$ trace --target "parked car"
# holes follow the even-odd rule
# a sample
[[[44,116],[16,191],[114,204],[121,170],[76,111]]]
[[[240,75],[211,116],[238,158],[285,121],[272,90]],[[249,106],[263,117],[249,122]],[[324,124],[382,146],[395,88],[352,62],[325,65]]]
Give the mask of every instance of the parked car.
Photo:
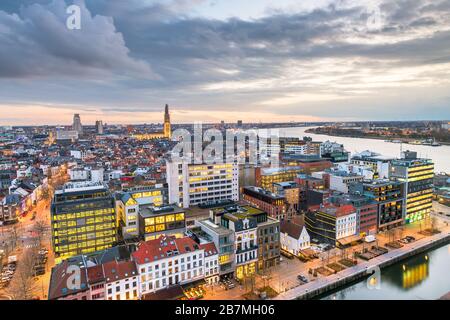
[[[304,282],[304,283],[308,283],[308,279],[304,276],[302,275],[298,275],[297,278],[298,280]]]

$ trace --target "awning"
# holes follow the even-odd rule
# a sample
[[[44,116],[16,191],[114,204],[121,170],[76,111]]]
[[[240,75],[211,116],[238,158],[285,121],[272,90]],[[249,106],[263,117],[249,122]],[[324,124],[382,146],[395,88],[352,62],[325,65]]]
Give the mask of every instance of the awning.
[[[177,300],[181,298],[185,297],[184,292],[181,286],[180,285],[176,285],[166,289],[160,290],[154,293],[146,294],[142,296],[142,300]]]
[[[354,242],[359,241],[362,239],[360,235],[352,235],[354,236],[350,236],[337,240],[339,243],[340,244],[345,246],[346,245],[350,244]]]

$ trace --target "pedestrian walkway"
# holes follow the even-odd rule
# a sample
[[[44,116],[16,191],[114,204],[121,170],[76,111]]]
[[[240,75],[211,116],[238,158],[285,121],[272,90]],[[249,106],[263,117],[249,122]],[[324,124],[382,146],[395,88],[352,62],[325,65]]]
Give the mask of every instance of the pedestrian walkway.
[[[392,250],[385,254],[372,259],[369,261],[361,263],[353,267],[344,270],[336,274],[330,276],[317,279],[317,280],[279,294],[274,300],[288,300],[299,299],[306,295],[316,292],[324,291],[328,287],[338,282],[342,282],[349,278],[353,278],[360,274],[365,274],[369,275],[373,272],[366,272],[374,269],[373,268],[382,266],[392,260],[397,260],[407,256],[412,252],[416,251],[421,248],[428,246],[432,243],[446,238],[450,240],[450,228],[447,227],[443,229],[441,233],[429,237],[425,237],[398,249]]]

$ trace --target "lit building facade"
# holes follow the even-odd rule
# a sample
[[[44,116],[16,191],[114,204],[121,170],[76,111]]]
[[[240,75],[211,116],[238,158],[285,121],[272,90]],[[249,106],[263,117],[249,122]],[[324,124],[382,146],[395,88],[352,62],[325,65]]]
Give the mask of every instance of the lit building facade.
[[[113,246],[117,242],[116,213],[114,199],[108,189],[102,183],[68,183],[61,189],[55,191],[51,209],[52,242],[54,251],[58,261],[80,254],[85,254],[106,249]]]
[[[391,177],[396,179],[405,183],[406,195],[406,208],[405,223],[410,223],[422,220],[430,216],[432,206],[433,190],[434,166],[433,161],[426,159],[417,159],[417,152],[410,152],[408,151],[403,153],[403,157],[404,158],[392,161]]]
[[[185,161],[178,161],[166,160],[167,180],[169,191],[169,203],[173,203],[184,208],[194,205],[197,205],[220,200],[228,200],[239,201],[239,168],[237,163],[211,164],[192,164]]]
[[[119,230],[124,239],[135,238],[139,236],[140,229],[139,220],[139,207],[145,205],[159,207],[166,203],[167,203],[167,189],[159,186],[143,186],[128,189],[121,192],[116,193],[116,206]]]
[[[143,205],[139,209],[139,215],[140,237],[146,241],[158,238],[162,235],[170,236],[171,235],[178,237],[182,237],[185,231],[186,223],[185,211],[177,206],[171,205],[158,207]]]
[[[405,183],[400,181],[394,181],[386,179],[379,179],[375,180],[365,181],[356,184],[350,186],[351,192],[366,195],[377,203],[378,209],[378,231],[382,231],[394,227],[402,225],[404,221],[405,211]]]
[[[139,290],[140,296],[153,293],[171,286],[181,285],[200,280],[205,278],[205,247],[202,247],[189,237],[178,238],[161,236],[160,238],[141,243],[136,251],[132,253],[132,259],[136,263],[140,278],[140,283]],[[208,270],[211,260],[213,265],[218,264],[208,256]],[[217,257],[217,255],[211,254],[213,256]]]
[[[293,181],[302,170],[299,166],[287,166],[286,167],[272,168],[263,168],[259,167],[255,168],[256,186],[274,192],[275,188],[274,184],[282,182]]]

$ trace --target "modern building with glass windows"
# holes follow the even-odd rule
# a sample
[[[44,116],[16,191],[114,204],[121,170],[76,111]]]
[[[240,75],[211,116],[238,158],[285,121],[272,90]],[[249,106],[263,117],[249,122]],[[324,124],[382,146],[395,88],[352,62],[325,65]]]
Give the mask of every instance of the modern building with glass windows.
[[[434,165],[432,161],[428,159],[423,159],[417,158],[417,152],[406,151],[402,153],[402,158],[397,160],[392,160],[391,177],[403,182],[405,182],[406,196],[406,209],[405,222],[406,224],[422,220],[429,216],[432,209]]]
[[[107,187],[101,183],[83,182],[65,184],[62,189],[56,190],[54,196],[51,207],[52,242],[57,262],[76,255],[90,253],[112,247],[117,241],[116,215],[114,199]]]
[[[142,238],[147,241],[156,239],[163,235],[166,236],[170,236],[183,237],[186,225],[185,215],[185,211],[177,206],[171,205],[158,207],[145,205],[139,207],[139,222],[141,239]]]
[[[149,206],[159,207],[167,204],[167,189],[161,185],[154,186],[141,186],[127,189],[116,193],[116,207],[119,231],[119,235],[125,239],[133,239],[138,237],[140,232],[139,217],[139,208],[144,206],[151,207]]]

